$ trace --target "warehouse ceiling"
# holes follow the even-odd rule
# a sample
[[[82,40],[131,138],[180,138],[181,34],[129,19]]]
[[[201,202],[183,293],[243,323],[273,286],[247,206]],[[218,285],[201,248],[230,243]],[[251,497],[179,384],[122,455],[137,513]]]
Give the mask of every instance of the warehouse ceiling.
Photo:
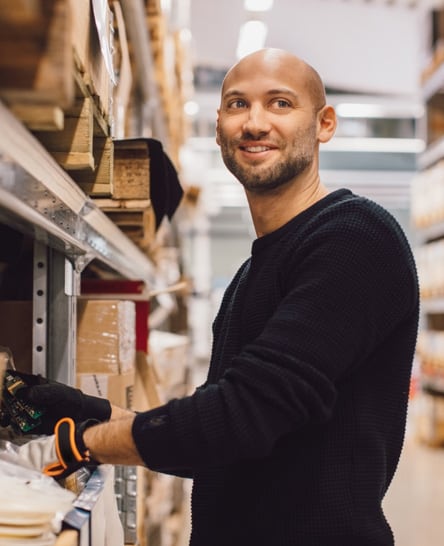
[[[264,21],[268,29],[265,45],[290,50],[310,63],[321,73],[327,86],[357,92],[398,93],[407,94],[416,92],[418,88],[418,73],[423,63],[427,44],[427,26],[424,15],[425,10],[438,2],[430,0],[275,0],[269,12],[249,12],[244,9],[244,0],[225,0],[221,1],[191,0],[191,28],[193,39],[195,65],[223,70],[236,61],[236,48],[241,25],[252,18]]]
[[[271,12],[249,12],[244,9],[244,0],[189,0],[191,9],[191,27],[195,73],[196,102],[199,106],[196,137],[190,142],[191,154],[185,158],[188,179],[202,181],[222,233],[227,226],[235,230],[243,224],[232,216],[235,208],[244,219],[246,204],[242,189],[221,164],[219,152],[214,141],[214,125],[220,84],[227,68],[237,61],[236,50],[240,28],[247,20],[258,19],[266,23],[268,29],[265,46],[282,48],[290,51],[313,65],[321,74],[331,99],[339,101],[345,96],[350,97],[350,101],[383,104],[389,117],[402,106],[405,118],[418,119],[418,108],[421,104],[421,71],[429,60],[432,32],[430,10],[438,5],[443,6],[444,1],[424,0],[275,0]],[[346,186],[391,208],[408,210],[410,181],[415,168],[415,153],[404,150],[397,154],[386,150],[381,153],[329,153],[321,149],[321,176],[331,189]],[[353,129],[353,120],[340,120],[340,125],[344,130]],[[407,139],[401,139],[401,144],[407,144]],[[204,149],[208,153],[203,160]]]

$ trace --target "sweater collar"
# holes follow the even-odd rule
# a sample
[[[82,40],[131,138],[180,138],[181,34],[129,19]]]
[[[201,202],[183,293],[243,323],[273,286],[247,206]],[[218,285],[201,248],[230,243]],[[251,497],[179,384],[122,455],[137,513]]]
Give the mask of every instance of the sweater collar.
[[[343,200],[344,197],[353,195],[349,189],[341,188],[330,193],[294,217],[285,224],[274,231],[258,238],[253,241],[252,246],[252,254],[254,254],[273,243],[282,237],[287,231],[296,229],[300,225],[307,221],[314,215],[325,208],[336,202]]]

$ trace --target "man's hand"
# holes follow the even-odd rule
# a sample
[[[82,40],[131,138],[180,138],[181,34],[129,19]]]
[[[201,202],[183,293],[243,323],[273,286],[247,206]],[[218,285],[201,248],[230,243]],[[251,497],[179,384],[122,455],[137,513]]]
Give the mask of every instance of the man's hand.
[[[76,423],[80,423],[90,419],[95,419],[99,422],[108,421],[111,416],[111,406],[108,400],[84,394],[81,390],[45,378],[40,375],[35,375],[9,370],[11,374],[20,377],[26,386],[17,391],[16,395],[19,400],[42,411],[40,424],[28,431],[21,431],[36,434],[53,434],[54,428],[59,420],[65,417],[69,417]],[[3,426],[9,424],[3,420]]]
[[[83,440],[83,432],[88,428],[99,423],[95,420],[90,420],[76,425],[71,418],[63,418],[56,424],[53,435],[46,437],[42,436],[31,440],[24,444],[19,446],[17,450],[18,462],[27,467],[31,467],[57,479],[64,478],[77,470],[83,466],[97,466],[99,463],[91,458]]]
[[[89,451],[86,447],[83,438],[83,432],[88,428],[99,423],[99,421],[92,419],[77,425],[74,422],[71,418],[64,418],[57,422],[54,430],[55,442],[55,448],[57,456],[57,460],[47,465],[43,468],[43,472],[47,475],[56,478],[63,478],[77,470],[81,467],[91,465],[97,466],[99,463],[91,459]]]

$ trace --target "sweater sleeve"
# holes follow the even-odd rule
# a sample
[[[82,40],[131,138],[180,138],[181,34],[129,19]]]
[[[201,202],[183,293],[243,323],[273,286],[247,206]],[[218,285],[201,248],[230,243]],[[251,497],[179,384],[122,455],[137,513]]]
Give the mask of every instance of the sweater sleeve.
[[[191,396],[171,401],[162,407],[137,415],[133,428],[133,436],[138,450],[146,465],[155,470],[171,472],[231,463],[237,460],[267,456],[281,437],[289,432],[310,424],[319,424],[329,420],[334,409],[338,380],[365,365],[367,357],[405,320],[416,310],[418,297],[414,264],[407,244],[397,230],[383,223],[348,222],[344,219],[341,224],[327,225],[309,236],[297,253],[288,248],[279,281],[283,291],[283,299],[259,335],[234,357],[219,381],[199,389]]]

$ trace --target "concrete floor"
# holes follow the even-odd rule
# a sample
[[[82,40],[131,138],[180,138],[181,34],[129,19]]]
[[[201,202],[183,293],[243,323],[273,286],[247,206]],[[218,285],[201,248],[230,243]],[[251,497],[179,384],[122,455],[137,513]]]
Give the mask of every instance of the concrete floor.
[[[423,445],[416,438],[413,431],[409,431],[407,436],[402,456],[394,479],[384,502],[384,511],[394,533],[396,546],[442,546],[444,542],[444,448],[434,448]]]

